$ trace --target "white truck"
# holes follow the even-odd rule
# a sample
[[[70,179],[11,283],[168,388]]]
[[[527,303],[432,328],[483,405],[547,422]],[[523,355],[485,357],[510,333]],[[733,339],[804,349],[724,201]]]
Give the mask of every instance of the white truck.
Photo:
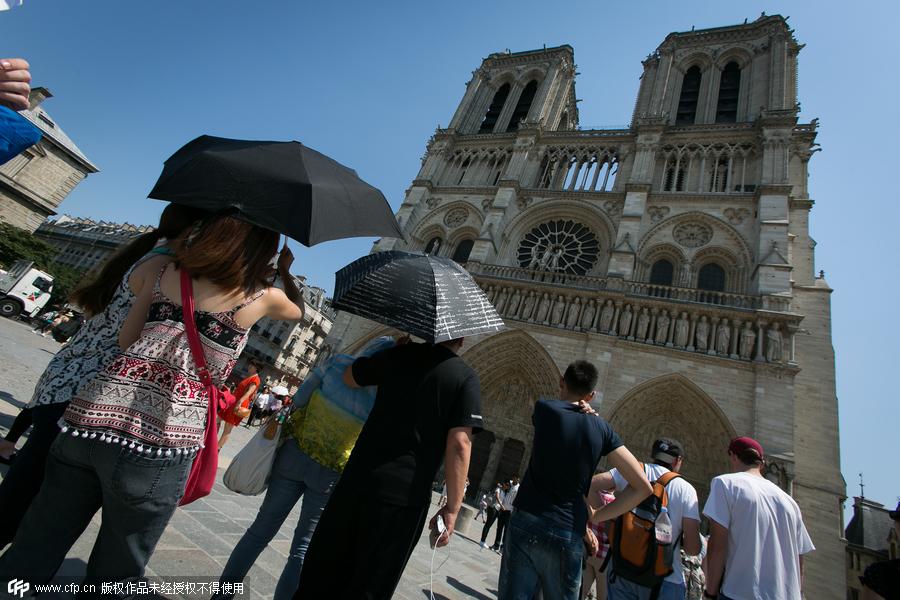
[[[53,277],[48,274],[33,267],[33,263],[25,260],[19,260],[14,263],[8,272],[0,276],[0,315],[8,318],[12,318],[22,314],[32,317],[36,316],[49,301],[53,287]]]

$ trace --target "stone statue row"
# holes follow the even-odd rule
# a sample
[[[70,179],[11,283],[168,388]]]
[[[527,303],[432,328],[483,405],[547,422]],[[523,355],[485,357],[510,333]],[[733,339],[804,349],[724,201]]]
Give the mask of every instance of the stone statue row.
[[[510,287],[487,285],[485,292],[501,316],[512,319],[573,330],[595,332],[621,337],[629,340],[738,359],[775,363],[784,362],[784,337],[779,323],[766,324],[758,321],[721,318],[682,311],[662,309],[618,302],[563,296]]]

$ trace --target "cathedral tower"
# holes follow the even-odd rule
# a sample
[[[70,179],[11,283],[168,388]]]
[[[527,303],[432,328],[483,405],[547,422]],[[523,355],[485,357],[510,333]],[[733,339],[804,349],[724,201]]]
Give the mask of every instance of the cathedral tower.
[[[408,240],[383,239],[374,249],[410,249],[451,257],[466,265],[508,323],[506,332],[467,340],[463,356],[480,374],[486,431],[474,438],[470,494],[524,470],[531,445],[531,406],[538,397],[556,394],[560,372],[574,359],[589,359],[601,369],[596,406],[640,458],[647,458],[653,438],[664,435],[680,439],[686,447],[685,476],[705,499],[711,477],[727,471],[727,442],[737,434],[759,438],[771,460],[769,476],[797,499],[818,550],[807,560],[806,591],[808,598],[839,598],[845,595],[841,519],[844,485],[841,477],[830,312],[830,287],[814,270],[814,242],[809,234],[808,160],[816,150],[816,122],[798,122],[797,57],[801,47],[782,16],[766,16],[741,25],[670,34],[645,61],[631,126],[620,130],[579,129],[575,90],[574,50],[569,46],[490,55],[475,72],[447,129],[437,129],[397,216]],[[329,341],[336,349],[352,352],[386,329],[361,318],[339,315]]]

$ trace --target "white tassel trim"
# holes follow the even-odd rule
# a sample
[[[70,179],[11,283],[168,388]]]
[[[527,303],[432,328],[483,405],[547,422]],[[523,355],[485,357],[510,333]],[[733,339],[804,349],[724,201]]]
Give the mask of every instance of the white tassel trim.
[[[60,433],[68,433],[74,437],[80,437],[85,439],[96,440],[109,444],[120,445],[138,454],[156,458],[170,458],[174,456],[195,456],[205,447],[202,443],[198,446],[170,448],[163,446],[154,446],[136,441],[129,438],[114,435],[110,433],[76,429],[68,425],[63,425],[60,429]]]

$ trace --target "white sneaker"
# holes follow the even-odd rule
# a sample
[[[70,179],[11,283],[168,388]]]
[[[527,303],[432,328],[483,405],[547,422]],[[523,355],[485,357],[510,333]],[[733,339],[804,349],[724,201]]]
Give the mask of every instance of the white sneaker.
[[[488,548],[488,544],[487,546],[486,542],[481,542],[480,546],[482,550],[483,550]]]

